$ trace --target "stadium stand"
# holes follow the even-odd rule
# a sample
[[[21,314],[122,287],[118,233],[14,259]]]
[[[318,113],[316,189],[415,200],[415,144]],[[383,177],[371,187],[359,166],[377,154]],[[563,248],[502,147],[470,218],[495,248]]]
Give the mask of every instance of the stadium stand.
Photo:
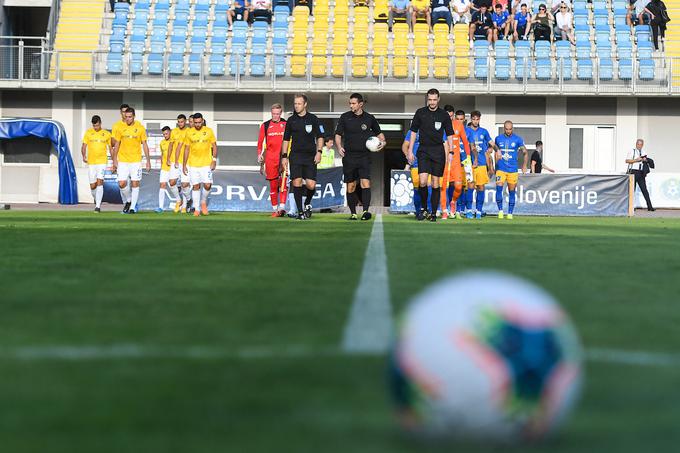
[[[98,49],[105,8],[105,2],[101,0],[62,0],[54,46],[55,50],[60,51],[58,60],[53,58],[50,70],[50,78],[54,78],[58,66],[61,80],[90,80],[93,76],[93,58],[92,53]],[[118,22],[122,21],[122,15]]]

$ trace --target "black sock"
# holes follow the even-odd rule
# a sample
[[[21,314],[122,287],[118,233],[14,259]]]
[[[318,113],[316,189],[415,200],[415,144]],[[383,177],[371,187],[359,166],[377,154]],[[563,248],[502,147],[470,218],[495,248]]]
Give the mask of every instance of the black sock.
[[[351,214],[356,214],[356,208],[358,200],[357,197],[356,190],[356,188],[354,192],[348,192],[347,195],[347,201]]]
[[[311,207],[312,200],[316,192],[316,188],[312,189],[307,188],[306,190],[306,194],[305,205],[310,205]]]
[[[427,185],[419,188],[421,198],[422,208],[426,211],[428,211],[428,189]]]
[[[304,208],[302,204],[302,197],[303,187],[294,187],[293,189],[294,197],[298,212],[298,215],[304,212]]]
[[[436,188],[432,187],[431,201],[432,207],[432,214],[435,215],[440,206],[440,188]]]
[[[364,211],[368,211],[370,206],[371,198],[371,189],[369,188],[362,188],[361,190],[362,194],[362,198],[363,208]]]

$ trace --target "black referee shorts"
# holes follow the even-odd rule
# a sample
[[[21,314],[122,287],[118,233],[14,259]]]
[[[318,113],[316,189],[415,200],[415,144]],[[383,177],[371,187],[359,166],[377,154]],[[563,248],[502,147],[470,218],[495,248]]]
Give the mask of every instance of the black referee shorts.
[[[438,177],[443,177],[445,166],[445,152],[442,147],[442,150],[432,149],[425,149],[419,148],[418,153],[418,174],[426,173]]]
[[[364,153],[347,153],[342,159],[344,179],[345,183],[356,181],[358,179],[370,179],[370,172],[371,162],[369,152]]]
[[[295,179],[300,178],[312,180],[317,180],[317,167],[314,161],[314,155],[304,156],[299,155],[294,157],[292,154],[289,161],[290,167],[290,178]]]

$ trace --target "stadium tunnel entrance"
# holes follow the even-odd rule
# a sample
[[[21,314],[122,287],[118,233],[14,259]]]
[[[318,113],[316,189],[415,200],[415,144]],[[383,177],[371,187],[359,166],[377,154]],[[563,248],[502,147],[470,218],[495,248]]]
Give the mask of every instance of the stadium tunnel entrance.
[[[386,139],[387,144],[383,152],[372,153],[371,168],[371,195],[374,206],[379,204],[384,207],[390,207],[390,179],[392,170],[403,170],[407,162],[401,150],[404,137],[413,115],[405,114],[390,114],[372,113],[379,122]],[[333,136],[339,116],[337,112],[314,113],[320,118],[327,136]],[[336,152],[336,159],[340,156]]]

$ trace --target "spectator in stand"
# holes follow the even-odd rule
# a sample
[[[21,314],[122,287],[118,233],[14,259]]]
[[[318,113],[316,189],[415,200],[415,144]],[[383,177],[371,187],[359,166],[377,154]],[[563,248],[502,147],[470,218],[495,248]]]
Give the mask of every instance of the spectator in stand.
[[[500,5],[503,11],[507,11],[509,6],[509,0],[494,0],[493,3],[493,10],[495,13],[496,7],[496,5]]]
[[[430,4],[430,0],[412,0],[412,19],[411,23],[414,28],[418,17],[425,17],[429,28],[430,26],[430,10],[429,6]]]
[[[496,41],[500,39],[504,39],[507,40],[510,35],[510,29],[511,21],[509,20],[510,16],[508,11],[504,10],[502,5],[499,3],[495,3],[495,10],[492,14],[492,19],[494,23],[493,34],[493,40]]]
[[[666,25],[670,20],[666,6],[662,0],[652,0],[646,5],[645,12],[649,14],[654,46],[657,51],[658,49],[658,40],[659,36],[665,38]]]
[[[572,14],[569,9],[566,3],[562,2],[559,7],[559,11],[555,17],[557,28],[559,31],[562,40],[568,39],[571,44],[575,46],[575,42],[573,26],[573,19]]]
[[[233,0],[230,8],[227,13],[227,19],[230,26],[232,26],[234,21],[237,20],[248,21],[248,13],[249,7],[248,0]]]
[[[261,17],[264,17],[268,23],[271,23],[272,15],[272,4],[271,0],[252,0],[250,9],[251,15],[252,20],[254,21]]]
[[[388,22],[390,31],[392,31],[393,23],[395,18],[404,18],[411,31],[412,31],[411,16],[412,13],[410,4],[410,0],[390,0],[389,5],[388,18]]]
[[[469,37],[472,48],[473,44],[473,41],[479,37],[492,43],[494,23],[491,15],[487,10],[487,3],[481,3],[478,11],[472,14],[469,32]]]
[[[481,7],[482,4],[486,5],[487,9],[487,11],[491,8],[492,0],[472,0],[471,10],[471,14],[472,13],[479,11]]]
[[[647,6],[650,0],[631,0],[629,6],[629,11],[627,15],[627,22],[629,26],[642,25],[650,22],[650,18],[649,14],[645,12]]]
[[[431,25],[434,26],[440,19],[444,19],[450,30],[452,23],[451,4],[451,0],[431,0]]]
[[[528,11],[528,7],[526,3],[522,3],[519,11],[514,16],[514,31],[513,36],[515,41],[520,40],[528,40],[528,34],[530,29],[529,25],[531,22],[531,15]]]
[[[513,0],[508,4],[511,5],[510,11],[511,15],[513,15],[519,12],[521,8],[521,4],[526,4],[528,9],[530,9],[531,1],[529,0]]]
[[[548,12],[545,4],[540,4],[538,14],[533,18],[531,23],[533,27],[534,39],[535,41],[542,40],[552,41],[552,25],[554,21],[552,14]]]
[[[454,24],[461,23],[468,24],[470,21],[471,8],[472,4],[471,0],[453,0],[453,13],[452,18]]]

